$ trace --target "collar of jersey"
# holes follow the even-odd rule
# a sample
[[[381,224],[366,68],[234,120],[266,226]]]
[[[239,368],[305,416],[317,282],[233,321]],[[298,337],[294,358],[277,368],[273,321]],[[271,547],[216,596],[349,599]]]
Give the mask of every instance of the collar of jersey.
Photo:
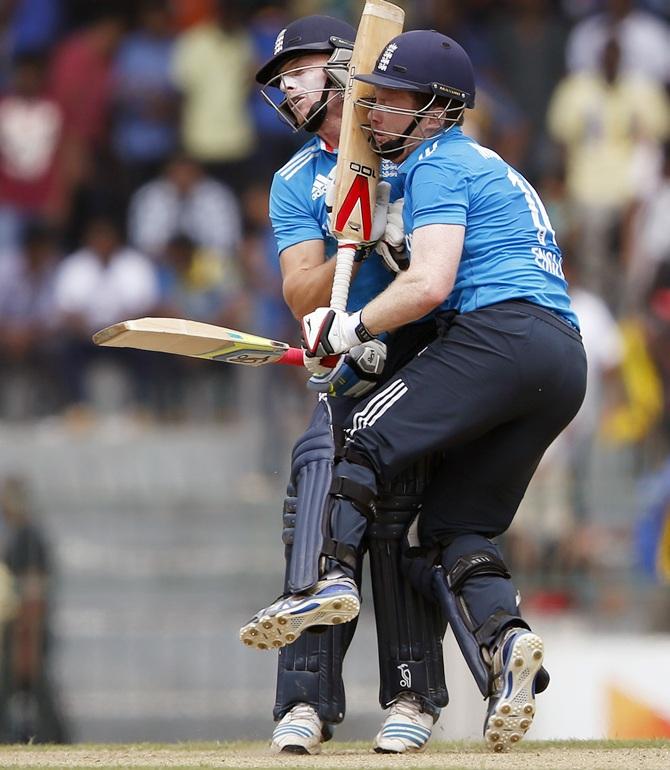
[[[421,141],[414,149],[406,159],[401,162],[398,168],[403,171],[407,171],[416,161],[421,153],[425,150],[428,145],[437,141],[448,140],[462,135],[462,130],[460,126],[454,126],[446,128],[434,135]]]
[[[337,154],[337,149],[328,144],[324,139],[317,135],[318,140],[320,149],[326,152],[333,154]]]

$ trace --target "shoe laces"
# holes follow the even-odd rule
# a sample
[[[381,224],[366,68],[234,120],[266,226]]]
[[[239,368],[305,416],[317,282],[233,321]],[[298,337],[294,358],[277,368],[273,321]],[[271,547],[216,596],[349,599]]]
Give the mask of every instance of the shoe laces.
[[[421,711],[419,702],[414,695],[403,693],[398,696],[397,700],[392,703],[389,709],[389,717],[397,715],[405,717],[413,721],[417,721],[418,716]]]
[[[318,722],[320,728],[321,726],[321,720],[313,707],[306,703],[298,703],[291,709],[290,714],[291,718],[300,719],[306,719],[314,722]]]

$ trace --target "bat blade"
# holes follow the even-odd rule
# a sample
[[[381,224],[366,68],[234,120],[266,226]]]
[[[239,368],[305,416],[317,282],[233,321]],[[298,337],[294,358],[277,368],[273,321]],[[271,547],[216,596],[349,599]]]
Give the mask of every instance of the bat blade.
[[[198,358],[252,366],[258,366],[270,363],[281,363],[302,364],[302,354],[286,343],[205,323],[181,319],[148,317],[120,322],[105,328],[93,335],[93,342],[98,345],[113,347],[123,347],[182,355]]]
[[[349,67],[349,75],[344,97],[335,180],[333,211],[334,233],[338,239],[338,252],[330,304],[334,309],[345,310],[351,281],[356,244],[370,240],[372,227],[377,183],[379,179],[380,159],[372,150],[358,122],[355,109],[355,101],[373,95],[374,87],[354,80],[355,75],[371,73],[379,55],[388,41],[403,31],[404,10],[385,0],[366,0],[360,22]]]
[[[404,10],[385,0],[367,0],[361,18],[349,67],[349,79],[345,90],[335,178],[334,215],[334,233],[338,239],[357,243],[369,240],[371,232],[376,190],[379,174],[379,158],[372,150],[365,135],[359,126],[354,103],[359,99],[371,96],[374,92],[373,86],[354,80],[355,75],[372,73],[377,58],[389,40],[402,32],[404,20]]]

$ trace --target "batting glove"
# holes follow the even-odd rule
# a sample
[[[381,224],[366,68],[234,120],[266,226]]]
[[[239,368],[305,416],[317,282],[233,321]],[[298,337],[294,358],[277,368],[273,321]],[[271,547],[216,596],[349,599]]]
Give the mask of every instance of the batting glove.
[[[311,377],[307,384],[308,389],[327,394],[332,397],[345,397],[360,398],[372,390],[378,383],[382,374],[386,358],[386,346],[382,341],[375,339],[369,342],[354,346],[347,354],[342,356],[335,367],[322,374],[316,374]]]
[[[361,311],[351,314],[344,311],[327,308],[318,308],[302,318],[302,330],[304,345],[308,355],[319,357],[345,352],[362,342],[368,342],[374,338],[365,327],[361,319]]]
[[[310,354],[303,348],[303,363],[305,367],[310,373],[313,376],[322,376],[330,374],[333,370],[333,367],[325,366],[321,364],[321,358]]]
[[[404,199],[401,198],[389,204],[385,231],[376,246],[376,250],[382,258],[385,265],[390,271],[396,273],[406,270],[409,266],[409,256],[406,250],[404,227],[402,214]]]
[[[372,248],[384,235],[387,224],[391,186],[387,181],[379,181],[376,190],[376,198],[371,230],[370,240],[359,243],[355,257],[355,261],[363,261],[369,254]],[[334,222],[333,209],[335,194],[334,180],[329,180],[325,195],[325,204],[327,215],[327,224],[329,232],[333,235]]]

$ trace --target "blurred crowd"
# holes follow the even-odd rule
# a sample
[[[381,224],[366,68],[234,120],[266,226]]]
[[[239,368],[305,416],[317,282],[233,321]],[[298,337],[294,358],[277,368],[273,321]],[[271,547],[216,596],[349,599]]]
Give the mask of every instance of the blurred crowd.
[[[267,192],[272,174],[302,143],[258,96],[252,74],[272,52],[275,37],[288,21],[306,13],[330,13],[356,23],[363,4],[355,0],[98,0],[5,0],[0,9],[0,416],[6,420],[31,419],[96,405],[102,392],[164,418],[179,417],[184,397],[209,370],[199,362],[94,348],[90,333],[119,320],[147,315],[186,317],[296,342],[297,326],[282,303],[278,261],[267,214]],[[632,447],[638,472],[650,469],[666,456],[670,440],[670,50],[670,2],[663,0],[416,0],[405,2],[406,28],[434,27],[463,43],[477,72],[477,103],[463,130],[500,154],[537,186],[557,234],[589,358],[589,390],[582,412],[539,470],[537,483],[562,492],[545,496],[544,531],[560,564],[564,510],[579,524],[589,517],[588,475],[595,441],[602,436],[613,445]],[[235,399],[233,367],[218,367],[214,400]],[[116,366],[114,388],[99,372]]]

